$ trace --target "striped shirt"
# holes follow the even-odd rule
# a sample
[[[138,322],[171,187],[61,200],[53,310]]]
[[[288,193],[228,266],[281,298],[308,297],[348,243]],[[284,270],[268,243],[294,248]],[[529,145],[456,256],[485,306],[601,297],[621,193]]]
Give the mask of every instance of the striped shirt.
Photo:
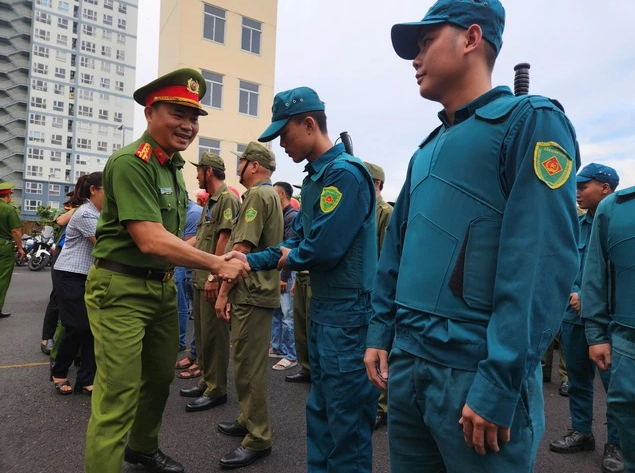
[[[100,211],[88,200],[75,211],[66,228],[66,240],[63,248],[55,264],[54,269],[64,271],[83,274],[87,274],[94,261],[93,255],[91,255],[94,245],[88,238],[93,236],[94,238]]]

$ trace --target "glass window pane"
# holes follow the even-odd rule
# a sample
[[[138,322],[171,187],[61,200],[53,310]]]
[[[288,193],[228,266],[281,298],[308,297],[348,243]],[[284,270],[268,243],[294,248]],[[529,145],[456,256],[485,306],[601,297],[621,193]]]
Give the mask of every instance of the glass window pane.
[[[252,43],[251,52],[252,52],[256,54],[260,54],[260,45],[261,33],[256,31],[252,31]]]
[[[247,114],[248,112],[248,92],[243,90],[240,90],[239,103],[239,112],[242,113]]]
[[[221,108],[222,100],[222,85],[218,84],[213,84],[212,91],[212,100],[211,104],[212,106],[217,108]]]
[[[252,50],[250,48],[251,30],[247,28],[243,27],[242,29],[241,48],[243,50],[248,51]]]
[[[225,26],[225,22],[224,20],[220,20],[216,20],[214,39],[215,41],[220,43],[224,43]]]

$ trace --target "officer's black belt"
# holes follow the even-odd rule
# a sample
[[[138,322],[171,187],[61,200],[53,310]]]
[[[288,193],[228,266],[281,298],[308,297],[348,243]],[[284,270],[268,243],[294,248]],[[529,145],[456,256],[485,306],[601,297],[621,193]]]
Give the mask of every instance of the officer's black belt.
[[[95,267],[106,269],[115,272],[128,275],[151,280],[164,281],[168,281],[174,277],[174,268],[167,271],[162,271],[140,268],[127,265],[104,259],[95,259]]]

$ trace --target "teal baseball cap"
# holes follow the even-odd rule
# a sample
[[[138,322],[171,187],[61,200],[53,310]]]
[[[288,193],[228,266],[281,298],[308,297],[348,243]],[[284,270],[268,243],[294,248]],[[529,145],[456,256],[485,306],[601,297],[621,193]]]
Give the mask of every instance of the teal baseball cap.
[[[595,180],[603,183],[607,183],[614,191],[619,184],[619,176],[614,168],[604,165],[596,163],[590,163],[579,172],[577,176],[577,182],[580,183],[587,182],[591,180]]]
[[[497,56],[502,46],[502,37],[505,21],[505,11],[501,3],[497,0],[438,0],[428,11],[423,19],[417,22],[395,24],[390,31],[394,50],[401,58],[411,60],[419,54],[419,47],[418,43],[422,27],[447,23],[466,29],[475,24],[480,25],[484,37],[495,49]]]
[[[272,122],[257,140],[261,142],[267,142],[276,138],[282,129],[287,123],[290,117],[312,111],[324,111],[325,107],[318,95],[314,90],[308,87],[300,87],[278,93],[274,98],[272,109]]]

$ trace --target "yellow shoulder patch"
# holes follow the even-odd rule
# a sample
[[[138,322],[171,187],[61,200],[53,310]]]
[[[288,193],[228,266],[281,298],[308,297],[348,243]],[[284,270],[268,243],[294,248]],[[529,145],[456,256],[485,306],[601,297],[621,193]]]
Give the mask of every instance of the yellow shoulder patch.
[[[333,186],[329,186],[324,188],[321,194],[320,199],[320,207],[323,213],[328,213],[334,210],[338,205],[342,198],[342,194],[337,187]]]
[[[223,213],[223,218],[228,221],[232,219],[233,215],[231,208],[227,208]]]
[[[254,220],[256,217],[258,212],[252,207],[250,207],[245,213],[245,220],[246,222],[250,222]]]
[[[147,163],[149,160],[152,153],[152,147],[147,143],[142,143],[136,152],[135,155]]]
[[[562,186],[570,176],[573,165],[573,161],[562,147],[555,142],[537,142],[534,151],[534,169],[537,177],[547,185],[550,189],[556,189]]]

